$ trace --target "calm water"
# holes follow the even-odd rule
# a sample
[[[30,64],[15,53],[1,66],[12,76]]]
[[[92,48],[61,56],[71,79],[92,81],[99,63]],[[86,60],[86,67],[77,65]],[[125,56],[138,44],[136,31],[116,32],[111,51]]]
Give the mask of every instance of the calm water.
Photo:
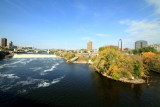
[[[150,85],[148,88],[145,84],[143,85],[136,85],[123,83],[114,81],[106,78],[96,73],[92,67],[88,65],[84,64],[76,64],[66,63],[63,59],[55,57],[51,55],[39,54],[18,54],[14,58],[8,59],[0,60],[0,107],[5,107],[9,106],[14,107],[14,106],[18,107],[27,106],[25,107],[34,106],[65,106],[69,107],[73,106],[86,107],[98,107],[123,106],[121,107],[127,106],[131,106],[135,107],[140,106],[149,106],[160,107],[160,76],[152,72],[152,77],[150,80]]]

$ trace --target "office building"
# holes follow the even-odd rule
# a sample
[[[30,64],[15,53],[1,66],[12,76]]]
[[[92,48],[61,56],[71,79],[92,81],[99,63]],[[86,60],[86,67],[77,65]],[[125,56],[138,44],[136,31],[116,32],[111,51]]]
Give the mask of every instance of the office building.
[[[7,45],[7,39],[5,38],[1,38],[1,47],[6,47]]]
[[[87,51],[92,51],[92,41],[89,41],[87,44]]]
[[[148,46],[153,47],[159,52],[160,52],[160,44],[153,44]]]
[[[13,42],[11,41],[9,41],[8,46],[8,48],[12,48],[13,44]]]
[[[135,44],[135,49],[137,49],[142,48],[148,46],[148,42],[143,40],[139,40],[141,41],[136,41]]]

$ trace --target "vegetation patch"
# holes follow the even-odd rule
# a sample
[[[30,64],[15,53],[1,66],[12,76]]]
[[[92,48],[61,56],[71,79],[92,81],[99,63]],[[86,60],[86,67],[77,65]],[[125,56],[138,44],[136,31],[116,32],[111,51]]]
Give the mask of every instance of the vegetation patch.
[[[96,69],[96,70],[102,74],[105,74],[112,77],[112,79],[117,80],[119,80],[123,78],[130,80],[133,79],[141,79],[141,78],[146,76],[143,65],[143,61],[141,57],[139,56],[126,56],[122,55],[122,54],[118,49],[114,48],[107,47],[103,47],[99,52],[99,56],[96,57],[93,63],[93,65]]]

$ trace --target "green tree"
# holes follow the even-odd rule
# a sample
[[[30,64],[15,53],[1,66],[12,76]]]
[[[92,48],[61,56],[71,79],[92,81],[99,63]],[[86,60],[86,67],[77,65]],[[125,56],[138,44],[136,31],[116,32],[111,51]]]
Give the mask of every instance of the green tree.
[[[68,60],[75,57],[75,54],[72,52],[71,51],[67,52],[64,56],[64,58]]]
[[[142,48],[136,49],[133,50],[133,54],[142,54],[142,52],[150,52],[157,53],[157,50],[153,47],[146,47]]]

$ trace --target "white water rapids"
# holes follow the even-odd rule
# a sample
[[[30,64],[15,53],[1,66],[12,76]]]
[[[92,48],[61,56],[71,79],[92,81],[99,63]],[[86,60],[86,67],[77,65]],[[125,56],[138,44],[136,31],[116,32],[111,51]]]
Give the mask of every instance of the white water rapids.
[[[57,71],[57,67],[64,61],[62,59],[57,57],[53,54],[14,54],[14,55],[12,58],[1,60],[0,67],[0,90],[3,91],[9,91],[15,93],[25,93],[31,90],[35,90],[33,89],[48,87],[52,85],[60,82],[65,76],[62,72]]]
[[[55,58],[56,56],[52,54],[14,54],[13,58]]]

